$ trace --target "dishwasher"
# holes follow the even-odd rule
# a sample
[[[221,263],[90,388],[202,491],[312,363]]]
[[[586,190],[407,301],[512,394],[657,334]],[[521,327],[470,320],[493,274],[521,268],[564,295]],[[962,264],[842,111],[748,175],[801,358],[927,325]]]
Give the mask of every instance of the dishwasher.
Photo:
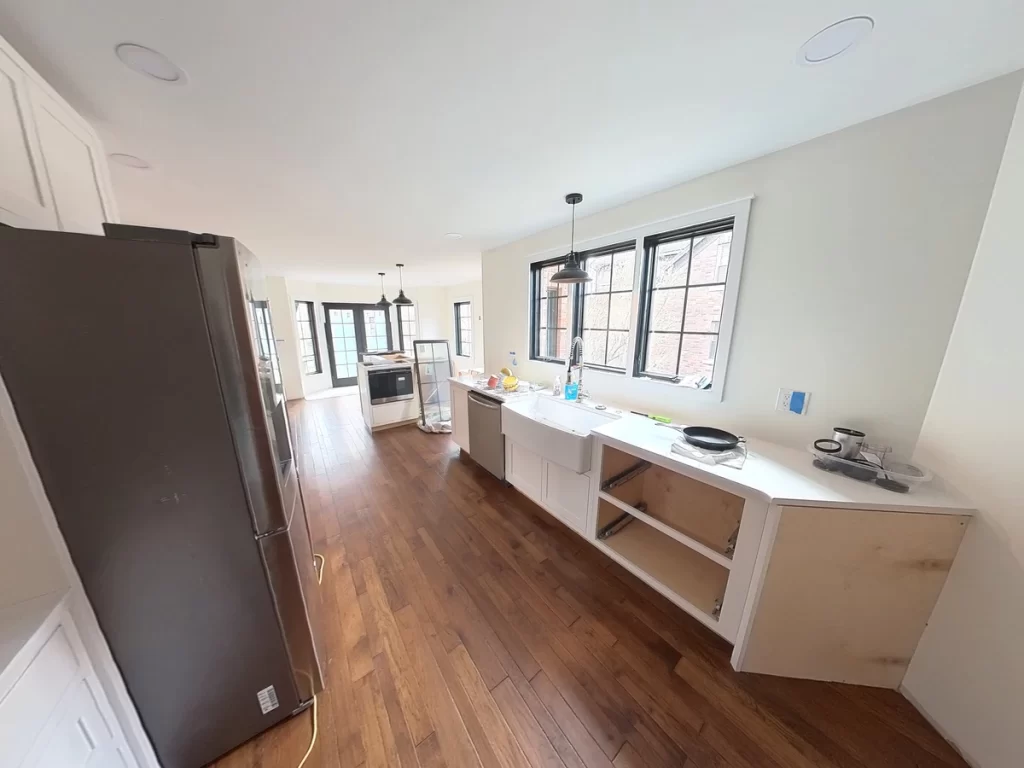
[[[501,402],[470,390],[468,397],[468,410],[470,456],[478,464],[499,479],[504,480],[504,465],[505,461],[504,440],[501,428]]]

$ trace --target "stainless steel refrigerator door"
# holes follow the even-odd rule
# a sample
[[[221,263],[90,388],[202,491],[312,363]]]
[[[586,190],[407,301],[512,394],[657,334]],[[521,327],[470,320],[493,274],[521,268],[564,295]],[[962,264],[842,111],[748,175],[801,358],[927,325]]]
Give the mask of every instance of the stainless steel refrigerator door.
[[[288,497],[289,474],[294,472],[283,394],[270,378],[273,372],[266,361],[260,361],[255,320],[256,302],[265,302],[258,262],[242,245],[228,238],[216,238],[215,245],[200,245],[195,248],[196,267],[199,274],[210,337],[219,373],[222,391],[248,496],[255,534],[260,535],[285,530],[292,503]]]
[[[301,703],[260,551],[256,542],[210,344],[190,243],[136,242],[83,235],[0,228],[0,329],[0,369],[73,562],[145,728],[164,768],[198,768],[288,716]]]
[[[473,392],[469,393],[469,423],[471,454],[472,459],[489,472],[500,479],[504,479],[504,439],[501,429],[501,404],[494,400],[480,396]]]
[[[301,494],[297,494],[289,526],[286,530],[262,537],[258,541],[266,569],[300,700],[306,702],[323,689],[324,682],[314,628],[318,628],[321,600],[306,519],[301,500]]]

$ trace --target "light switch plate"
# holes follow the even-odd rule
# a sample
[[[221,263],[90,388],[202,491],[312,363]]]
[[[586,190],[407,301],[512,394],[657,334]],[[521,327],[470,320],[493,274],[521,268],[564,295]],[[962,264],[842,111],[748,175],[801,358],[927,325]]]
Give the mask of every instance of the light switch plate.
[[[809,403],[810,393],[802,391],[784,389],[780,389],[778,395],[776,406],[776,411],[784,411],[799,415],[805,415]]]

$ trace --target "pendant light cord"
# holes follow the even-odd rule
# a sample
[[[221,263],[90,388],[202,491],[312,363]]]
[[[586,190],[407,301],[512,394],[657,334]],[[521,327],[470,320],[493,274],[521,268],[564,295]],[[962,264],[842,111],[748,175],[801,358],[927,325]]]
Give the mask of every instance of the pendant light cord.
[[[575,218],[575,207],[576,203],[573,201],[572,208],[572,217],[571,240],[571,244],[570,253],[574,255],[575,253],[574,240]]]

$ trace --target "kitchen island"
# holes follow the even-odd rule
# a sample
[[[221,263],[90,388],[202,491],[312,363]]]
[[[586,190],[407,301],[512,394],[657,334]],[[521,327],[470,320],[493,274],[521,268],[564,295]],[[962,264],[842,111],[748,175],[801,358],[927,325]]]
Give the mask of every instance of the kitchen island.
[[[419,394],[414,372],[415,366],[412,360],[402,353],[392,353],[385,356],[369,356],[357,364],[357,382],[363,419],[370,432],[416,423],[420,417]]]

